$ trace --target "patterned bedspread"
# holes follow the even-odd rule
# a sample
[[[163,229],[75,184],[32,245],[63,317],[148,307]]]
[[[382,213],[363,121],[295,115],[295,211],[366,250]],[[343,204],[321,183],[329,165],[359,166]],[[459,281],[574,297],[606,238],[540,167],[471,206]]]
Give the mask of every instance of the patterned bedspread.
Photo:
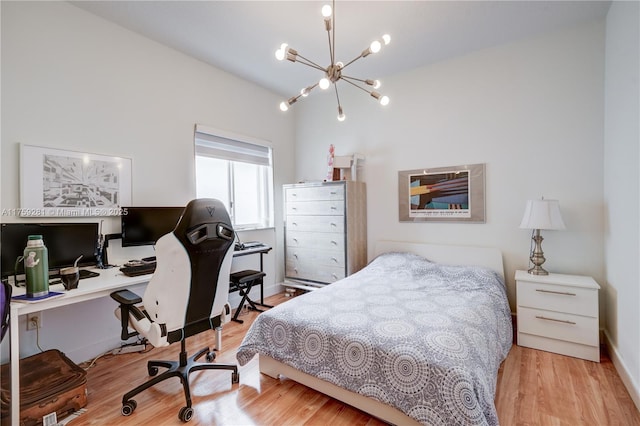
[[[499,425],[494,403],[498,368],[510,350],[512,342],[511,316],[503,279],[490,269],[438,265],[412,253],[388,253],[378,257],[361,271],[326,287],[294,298],[259,315],[248,331],[237,353],[238,362],[243,366],[259,352],[304,372],[352,391],[389,404],[425,425]]]

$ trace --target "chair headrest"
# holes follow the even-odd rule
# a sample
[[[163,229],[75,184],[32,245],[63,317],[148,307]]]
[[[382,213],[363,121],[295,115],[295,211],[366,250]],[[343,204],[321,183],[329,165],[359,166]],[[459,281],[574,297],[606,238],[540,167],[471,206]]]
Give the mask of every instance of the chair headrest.
[[[234,240],[234,231],[228,214],[222,202],[216,199],[206,199],[195,199],[188,203],[174,231],[178,237],[183,236],[192,244],[196,245],[208,240],[219,239],[230,241]]]

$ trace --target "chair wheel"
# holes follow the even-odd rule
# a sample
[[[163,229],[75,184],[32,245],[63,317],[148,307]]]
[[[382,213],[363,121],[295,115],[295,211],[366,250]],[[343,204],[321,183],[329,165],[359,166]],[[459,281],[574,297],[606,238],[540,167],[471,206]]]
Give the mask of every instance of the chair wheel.
[[[137,406],[137,404],[135,400],[130,400],[126,402],[122,406],[121,410],[121,414],[124,416],[128,416],[132,414],[135,410]]]
[[[209,351],[206,355],[206,361],[209,362],[213,362],[215,360],[216,356],[216,355],[213,351]]]
[[[153,366],[149,367],[148,368],[148,373],[150,376],[154,376],[158,373],[159,369],[157,367]]]
[[[233,372],[232,375],[232,384],[236,384],[239,383],[239,373],[237,372]]]
[[[181,407],[180,411],[178,416],[181,421],[186,422],[190,421],[193,416],[193,409],[190,407]]]

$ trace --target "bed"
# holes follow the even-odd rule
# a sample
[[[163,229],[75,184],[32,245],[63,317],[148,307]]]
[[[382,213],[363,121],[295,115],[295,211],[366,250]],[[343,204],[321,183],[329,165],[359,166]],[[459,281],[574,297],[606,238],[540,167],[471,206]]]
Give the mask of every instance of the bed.
[[[362,410],[389,423],[401,425],[416,424],[439,425],[499,425],[494,402],[498,369],[512,346],[511,316],[504,283],[501,252],[493,248],[462,247],[383,241],[376,244],[376,257],[361,271],[323,288],[294,298],[258,316],[248,331],[237,352],[238,363],[245,366],[257,353],[261,372],[276,379],[282,375]]]

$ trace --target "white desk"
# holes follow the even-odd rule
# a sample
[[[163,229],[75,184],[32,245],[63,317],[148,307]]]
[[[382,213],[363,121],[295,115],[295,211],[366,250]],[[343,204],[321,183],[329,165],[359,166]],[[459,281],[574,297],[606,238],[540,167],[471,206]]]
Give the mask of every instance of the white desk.
[[[100,273],[100,277],[94,277],[81,280],[77,289],[66,291],[61,283],[50,286],[50,291],[66,293],[63,296],[31,303],[25,303],[12,301],[10,305],[10,360],[11,382],[11,403],[10,412],[12,425],[19,425],[20,415],[20,400],[19,362],[20,358],[19,349],[19,334],[18,325],[19,316],[34,312],[43,311],[108,296],[114,291],[135,285],[148,282],[152,275],[146,275],[135,277],[128,277],[120,272],[118,267],[96,271]],[[13,287],[13,296],[17,296],[25,293],[26,289],[22,287]]]
[[[65,293],[63,296],[31,303],[11,302],[10,309],[10,344],[11,400],[10,413],[12,426],[19,425],[20,416],[19,359],[20,361],[18,320],[19,316],[34,312],[43,311],[108,296],[114,291],[129,287],[133,285],[147,283],[152,275],[145,275],[134,277],[127,277],[116,267],[102,270],[94,269],[100,276],[81,280],[77,289],[66,291],[61,283],[50,286],[50,291]],[[263,255],[273,249],[269,246],[264,245],[233,252],[234,257],[256,254],[260,254],[260,270],[263,271]],[[24,287],[14,287],[12,296],[24,295],[26,291]],[[261,301],[263,304],[263,294],[261,286]]]

